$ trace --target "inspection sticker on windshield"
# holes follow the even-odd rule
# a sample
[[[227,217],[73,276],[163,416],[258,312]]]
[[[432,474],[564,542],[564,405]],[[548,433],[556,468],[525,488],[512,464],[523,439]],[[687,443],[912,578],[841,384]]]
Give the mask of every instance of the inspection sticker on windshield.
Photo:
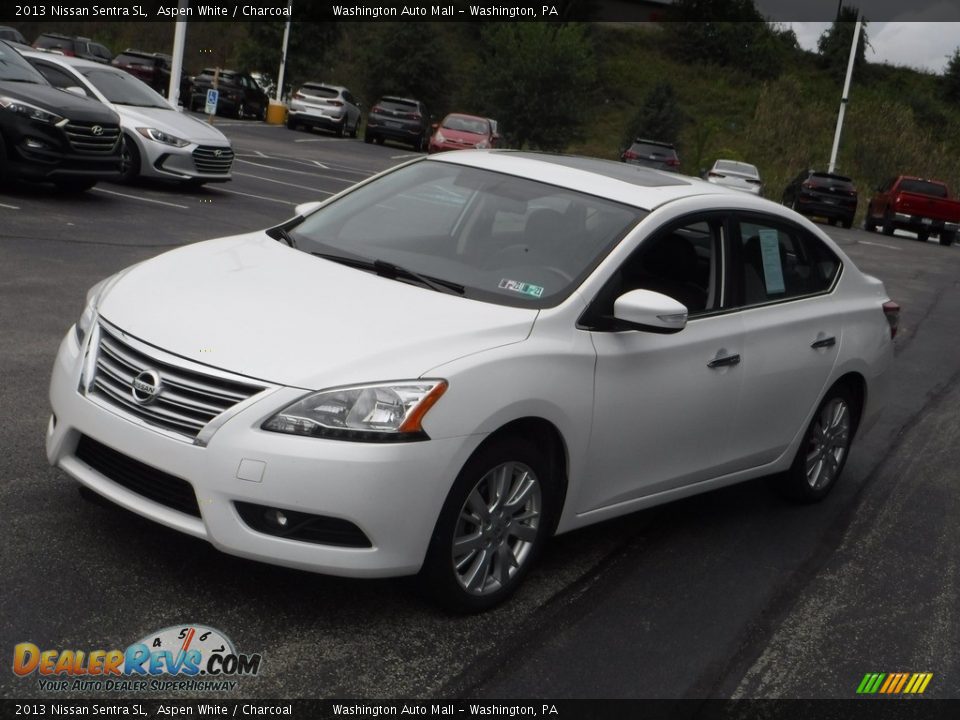
[[[524,282],[506,279],[501,279],[498,286],[499,288],[531,296],[539,299],[542,296],[544,289],[543,287]]]

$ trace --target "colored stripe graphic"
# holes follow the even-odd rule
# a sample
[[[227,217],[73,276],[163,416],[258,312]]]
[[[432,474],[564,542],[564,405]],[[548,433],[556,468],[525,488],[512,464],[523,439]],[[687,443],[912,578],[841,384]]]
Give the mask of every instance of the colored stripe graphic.
[[[923,694],[933,677],[933,673],[866,673],[856,690],[856,694],[884,694],[889,695],[902,693],[907,694]]]

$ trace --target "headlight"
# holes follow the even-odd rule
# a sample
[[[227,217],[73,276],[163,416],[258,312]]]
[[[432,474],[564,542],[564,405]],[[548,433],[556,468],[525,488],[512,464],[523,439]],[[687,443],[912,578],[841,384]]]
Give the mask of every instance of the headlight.
[[[438,129],[435,134],[434,139],[437,143],[442,143],[446,142],[446,139],[444,135],[443,135]]]
[[[191,142],[169,134],[154,128],[137,128],[136,131],[144,137],[157,142],[178,147],[183,147],[190,144]]]
[[[399,442],[428,439],[420,424],[426,413],[447,389],[447,381],[438,379],[389,382],[336,388],[310,394],[293,403],[263,423],[262,429],[290,434],[367,442]]]
[[[0,96],[0,107],[30,119],[45,123],[56,125],[60,123],[65,123],[66,119],[61,116],[21,100],[4,96]]]
[[[85,307],[78,321],[75,326],[75,333],[78,344],[82,346],[85,338],[92,326],[96,315],[96,310],[103,292],[109,283],[115,276],[110,276],[91,287],[87,292]]]

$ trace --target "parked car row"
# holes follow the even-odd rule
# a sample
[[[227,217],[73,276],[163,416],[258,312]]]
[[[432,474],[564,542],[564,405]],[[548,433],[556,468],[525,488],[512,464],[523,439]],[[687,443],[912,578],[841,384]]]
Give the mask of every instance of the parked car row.
[[[180,112],[142,80],[119,68],[75,57],[18,49],[0,40],[0,177],[52,182],[64,191],[82,191],[94,186],[100,180],[132,181],[143,176],[194,185],[230,181],[234,154],[229,140],[215,127]]]

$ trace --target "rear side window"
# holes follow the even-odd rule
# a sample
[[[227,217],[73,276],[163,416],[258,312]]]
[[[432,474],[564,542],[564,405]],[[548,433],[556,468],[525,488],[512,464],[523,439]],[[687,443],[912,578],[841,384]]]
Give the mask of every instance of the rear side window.
[[[810,181],[817,185],[821,185],[831,187],[835,187],[849,190],[853,190],[853,183],[850,178],[824,173],[812,173],[810,177]]]
[[[829,290],[840,269],[839,260],[823,242],[799,228],[778,223],[751,219],[739,221],[740,255],[735,273],[740,278],[742,306],[756,305],[825,292]]]
[[[418,108],[416,103],[393,98],[384,98],[377,104],[383,108],[389,110],[404,112],[415,112]]]
[[[644,157],[663,158],[671,158],[677,156],[676,150],[673,148],[647,143],[642,143],[636,142],[631,146],[630,150]]]

